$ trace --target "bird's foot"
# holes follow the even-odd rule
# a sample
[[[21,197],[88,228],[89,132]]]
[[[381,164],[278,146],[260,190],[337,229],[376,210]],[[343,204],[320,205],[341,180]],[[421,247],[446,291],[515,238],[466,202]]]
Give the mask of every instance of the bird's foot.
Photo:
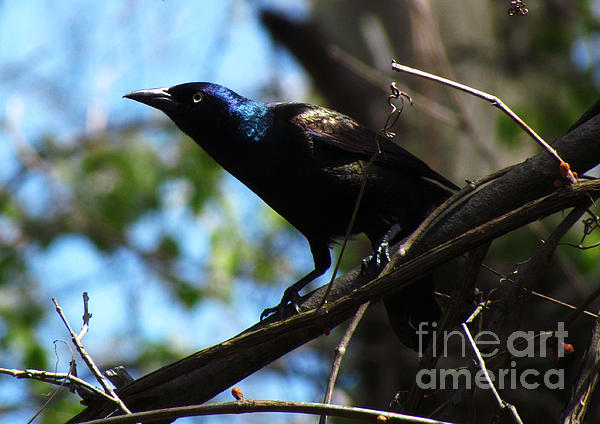
[[[260,321],[274,314],[279,314],[279,318],[281,321],[284,317],[288,304],[292,306],[296,312],[296,313],[300,313],[300,309],[299,306],[301,298],[297,291],[293,290],[289,290],[293,287],[289,287],[285,292],[280,303],[276,307],[267,308],[263,310],[260,316]]]
[[[383,268],[390,261],[389,248],[389,241],[383,241],[372,254],[366,257],[362,260],[361,267],[361,273],[364,275],[375,275],[379,273]]]
[[[391,241],[401,232],[401,226],[398,224],[394,224],[385,234],[376,248],[373,253],[362,260],[361,269],[361,273],[364,275],[378,275],[382,270],[390,261],[390,255],[389,250]]]

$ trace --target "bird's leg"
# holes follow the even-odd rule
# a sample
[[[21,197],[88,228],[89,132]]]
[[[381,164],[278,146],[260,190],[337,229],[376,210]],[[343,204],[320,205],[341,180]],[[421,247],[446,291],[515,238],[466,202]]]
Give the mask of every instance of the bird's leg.
[[[295,283],[288,287],[285,291],[279,304],[274,307],[264,309],[260,317],[261,321],[270,315],[276,313],[280,313],[282,319],[283,317],[284,311],[287,304],[290,303],[297,313],[300,313],[299,304],[301,297],[298,293],[303,287],[323,273],[322,271],[315,269]]]
[[[361,271],[364,274],[369,274],[372,272],[378,273],[390,260],[389,249],[390,242],[400,233],[402,227],[398,224],[394,224],[385,234],[374,249],[373,253],[362,260]]]
[[[317,243],[311,242],[311,250],[315,265],[315,269],[287,288],[284,293],[280,302],[277,306],[263,310],[260,316],[261,321],[265,318],[275,313],[279,313],[281,319],[283,319],[285,308],[289,302],[298,314],[300,313],[299,304],[301,296],[297,293],[309,283],[321,275],[329,268],[331,261],[329,250],[328,243]]]

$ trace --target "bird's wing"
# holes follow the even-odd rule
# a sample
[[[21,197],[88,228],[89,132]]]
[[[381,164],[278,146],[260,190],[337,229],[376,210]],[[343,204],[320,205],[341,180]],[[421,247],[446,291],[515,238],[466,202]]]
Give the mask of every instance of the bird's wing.
[[[276,118],[282,119],[299,128],[310,137],[313,143],[347,153],[356,154],[361,160],[369,160],[377,151],[376,134],[351,118],[336,111],[313,105],[298,103],[279,103],[272,106]],[[405,173],[409,173],[436,181],[453,190],[459,190],[456,185],[430,168],[426,163],[390,140],[380,137],[379,146],[382,153],[375,159],[378,164],[391,167]]]

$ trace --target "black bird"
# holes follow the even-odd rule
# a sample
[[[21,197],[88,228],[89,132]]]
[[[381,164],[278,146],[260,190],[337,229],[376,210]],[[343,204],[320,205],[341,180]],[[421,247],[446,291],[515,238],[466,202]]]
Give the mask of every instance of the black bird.
[[[368,170],[366,165],[376,151],[375,133],[343,114],[318,106],[301,103],[265,103],[247,99],[224,87],[213,83],[197,82],[165,88],[135,91],[124,96],[163,111],[170,118],[217,162],[254,192],[307,238],[314,260],[314,270],[286,289],[279,307],[266,309],[261,317],[282,309],[290,302],[295,306],[299,298],[298,291],[327,270],[331,263],[329,248],[333,241],[344,235],[352,215],[364,172],[368,172],[365,191],[352,233],[365,233],[375,250],[393,226],[398,229],[395,241],[410,234],[433,208],[445,200],[457,187],[409,152],[388,140],[380,142],[381,152]],[[416,342],[414,329],[420,322],[437,321],[441,312],[433,297],[432,278],[426,278],[384,300],[393,328],[403,342],[414,349]]]

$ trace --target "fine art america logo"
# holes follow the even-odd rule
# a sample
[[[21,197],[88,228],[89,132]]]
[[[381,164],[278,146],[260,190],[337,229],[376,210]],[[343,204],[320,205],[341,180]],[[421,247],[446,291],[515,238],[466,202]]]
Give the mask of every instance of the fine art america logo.
[[[556,359],[564,356],[565,339],[568,335],[563,322],[559,322],[557,331],[550,332],[516,331],[510,334],[506,341],[506,345],[501,345],[499,336],[491,331],[482,331],[473,336],[473,340],[479,350],[483,359],[490,358],[503,352],[507,352],[512,358],[531,358],[552,356]],[[516,360],[511,360],[508,368],[492,369],[487,369],[489,379],[497,389],[515,389],[520,387],[533,390],[543,386],[549,389],[564,389],[564,369],[551,368],[542,372],[534,368],[517,369]],[[490,385],[483,370],[478,367],[467,367],[450,369],[420,369],[416,376],[416,385],[422,389],[456,389],[463,388],[470,389],[473,385],[482,389],[489,389]],[[432,342],[433,352],[437,352],[437,357],[448,357],[448,343],[459,343],[462,357],[466,359],[468,351],[472,350],[472,346],[466,335],[462,332],[456,330],[450,331],[443,331],[441,335],[434,328],[438,325],[434,322],[429,329],[427,323],[420,323],[417,333],[419,340],[419,357],[422,357],[430,338]],[[547,343],[550,339],[553,349],[548,356]]]

